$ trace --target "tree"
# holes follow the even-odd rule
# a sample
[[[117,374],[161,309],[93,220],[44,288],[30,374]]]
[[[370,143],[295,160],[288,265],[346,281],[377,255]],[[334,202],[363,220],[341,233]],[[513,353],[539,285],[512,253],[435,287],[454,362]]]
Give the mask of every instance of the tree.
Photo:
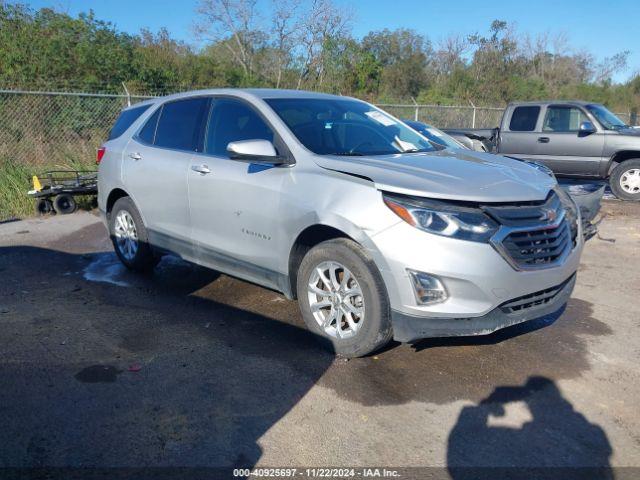
[[[245,76],[250,77],[255,74],[255,59],[257,51],[264,46],[265,32],[258,27],[256,7],[257,0],[200,0],[196,10],[200,18],[196,26],[196,32],[199,37],[213,43],[221,43],[241,67]]]
[[[304,80],[312,88],[322,86],[325,78],[325,65],[327,58],[325,48],[331,39],[347,36],[351,17],[350,13],[335,6],[331,0],[312,0],[309,9],[302,13],[302,20],[296,42],[299,46],[298,63],[298,69],[299,73],[296,87],[301,88]]]
[[[302,21],[298,14],[300,10],[301,0],[272,0],[273,13],[272,24],[273,39],[272,44],[275,60],[275,84],[278,89],[281,86],[283,73],[291,64],[293,60],[291,54],[295,47],[296,38],[299,37],[302,26]]]
[[[427,38],[409,29],[399,29],[392,31],[386,29],[378,32],[372,32],[363,38],[362,45],[364,50],[370,52],[382,66],[382,82],[384,86],[384,93],[388,96],[395,96],[401,98],[416,97],[420,91],[428,85],[427,67],[433,54],[431,44]]]

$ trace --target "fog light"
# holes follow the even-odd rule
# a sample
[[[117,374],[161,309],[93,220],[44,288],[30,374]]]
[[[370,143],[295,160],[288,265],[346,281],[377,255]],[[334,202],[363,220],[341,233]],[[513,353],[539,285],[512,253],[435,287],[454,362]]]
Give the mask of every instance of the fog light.
[[[421,272],[407,270],[412,282],[418,305],[425,305],[437,303],[445,301],[448,297],[447,291],[441,282],[437,277]]]

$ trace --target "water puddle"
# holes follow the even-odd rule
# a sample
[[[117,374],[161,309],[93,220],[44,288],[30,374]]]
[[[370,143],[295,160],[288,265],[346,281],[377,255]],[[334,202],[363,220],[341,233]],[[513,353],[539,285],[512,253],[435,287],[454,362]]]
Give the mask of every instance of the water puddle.
[[[93,260],[84,270],[83,276],[87,281],[107,283],[123,287],[131,286],[126,282],[119,278],[128,271],[125,266],[120,262],[115,253],[102,253],[95,256]]]

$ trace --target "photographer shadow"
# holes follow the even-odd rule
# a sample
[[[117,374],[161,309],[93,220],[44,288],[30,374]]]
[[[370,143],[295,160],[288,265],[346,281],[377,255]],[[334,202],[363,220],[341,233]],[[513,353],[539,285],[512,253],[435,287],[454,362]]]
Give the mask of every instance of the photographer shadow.
[[[447,463],[450,475],[454,480],[509,479],[613,479],[614,475],[609,462],[612,448],[603,429],[598,425],[591,423],[564,398],[555,383],[546,377],[533,376],[529,378],[524,386],[499,386],[486,398],[477,405],[463,408],[456,424],[448,437]],[[529,411],[514,415],[516,419],[508,418],[518,405]],[[524,420],[521,426],[514,425]]]

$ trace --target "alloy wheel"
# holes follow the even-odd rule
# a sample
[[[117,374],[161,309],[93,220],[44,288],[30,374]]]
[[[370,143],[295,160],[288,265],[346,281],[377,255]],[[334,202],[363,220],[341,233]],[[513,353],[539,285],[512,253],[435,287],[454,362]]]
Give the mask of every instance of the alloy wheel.
[[[343,265],[335,261],[327,261],[316,266],[311,274],[308,285],[308,298],[311,311],[316,321],[326,334],[334,338],[343,339],[355,336],[362,326],[365,319],[365,305],[361,288],[355,276]]]
[[[138,250],[138,237],[135,223],[130,213],[125,210],[121,210],[117,214],[114,227],[117,247],[121,255],[128,261],[132,261],[135,257]]]

